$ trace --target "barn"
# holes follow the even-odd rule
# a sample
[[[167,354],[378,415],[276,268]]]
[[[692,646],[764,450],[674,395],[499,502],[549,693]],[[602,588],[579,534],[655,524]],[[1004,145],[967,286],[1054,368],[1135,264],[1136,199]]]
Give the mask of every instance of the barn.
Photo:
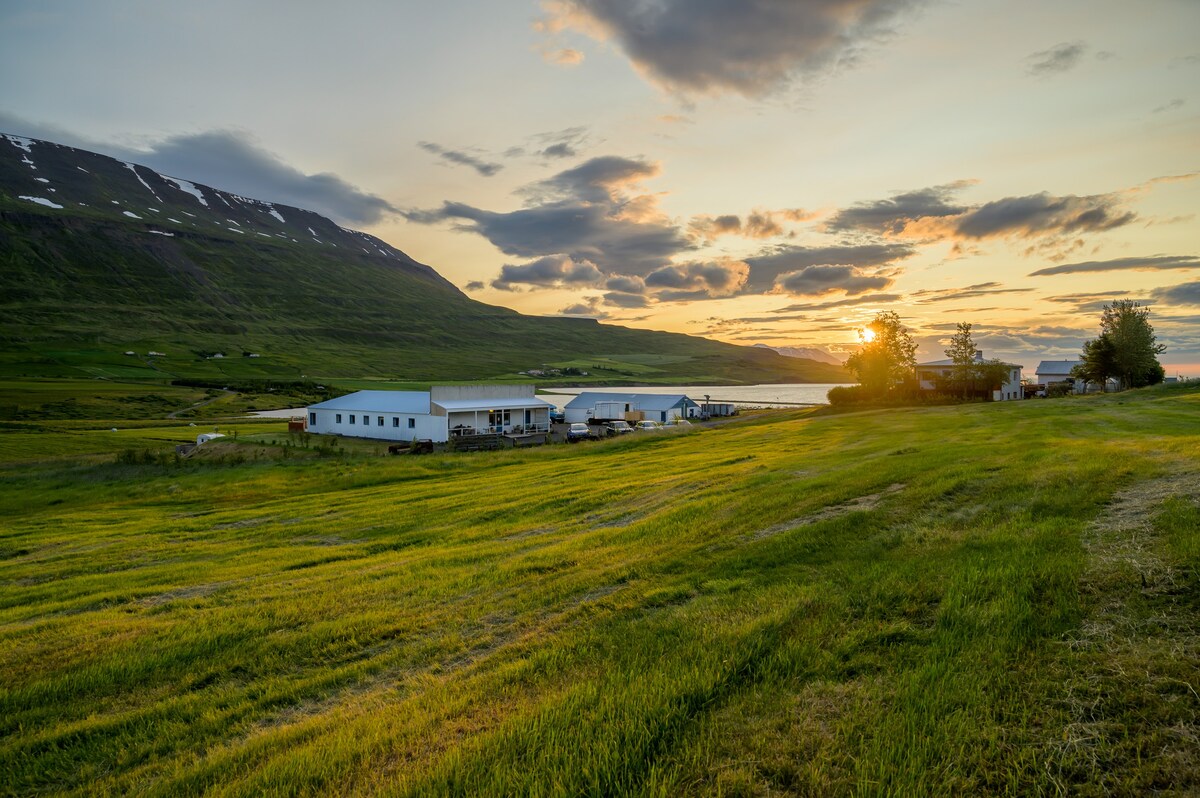
[[[647,420],[663,423],[673,419],[699,417],[701,407],[684,394],[663,394],[608,392],[582,392],[567,403],[564,408],[565,421],[569,423],[584,422],[591,420],[610,420],[623,419],[628,421]]]

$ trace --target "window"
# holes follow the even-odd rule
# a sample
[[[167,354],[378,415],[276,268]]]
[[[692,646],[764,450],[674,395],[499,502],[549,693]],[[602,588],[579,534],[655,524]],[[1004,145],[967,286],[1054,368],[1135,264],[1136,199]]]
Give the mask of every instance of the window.
[[[415,427],[415,418],[408,418],[407,420],[409,429],[414,429]]]
[[[382,416],[378,416],[377,419],[377,426],[381,426],[380,427],[384,426],[384,417]]]
[[[317,417],[315,413],[309,413],[309,424],[315,426],[317,423]]]
[[[356,422],[356,417],[354,414],[350,414],[352,415],[349,415],[349,424],[353,426]]]
[[[335,414],[335,423],[337,424],[341,424],[342,422],[342,414],[338,413],[339,414]]]
[[[400,425],[399,424],[399,419],[398,417],[394,417],[392,419],[393,423],[392,426],[397,429]]]
[[[506,409],[502,410],[493,410],[489,411],[489,426],[494,427],[504,427],[510,425],[510,410]]]

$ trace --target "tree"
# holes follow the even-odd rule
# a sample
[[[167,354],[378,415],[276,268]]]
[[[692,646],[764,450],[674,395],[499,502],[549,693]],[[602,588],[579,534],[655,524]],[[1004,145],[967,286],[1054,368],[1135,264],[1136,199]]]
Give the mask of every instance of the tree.
[[[965,398],[975,380],[976,374],[976,357],[977,349],[971,334],[971,323],[958,322],[957,331],[951,339],[950,346],[944,352],[954,363],[954,383],[961,386]]]
[[[1086,341],[1083,346],[1081,362],[1072,369],[1072,376],[1087,383],[1095,383],[1100,385],[1102,390],[1106,390],[1108,378],[1116,374],[1115,353],[1115,348],[1110,337],[1102,333],[1097,339]]]
[[[915,366],[915,352],[917,347],[896,313],[891,310],[880,313],[859,332],[864,344],[847,358],[846,367],[855,374],[864,391],[870,396],[879,397],[896,387],[912,380]]]
[[[1165,373],[1157,358],[1165,349],[1165,345],[1157,344],[1153,329],[1148,320],[1149,310],[1133,300],[1118,300],[1104,307],[1101,317],[1099,338],[1084,343],[1081,365],[1077,372],[1082,378],[1104,385],[1108,377],[1116,377],[1122,389],[1140,387],[1161,382]]]

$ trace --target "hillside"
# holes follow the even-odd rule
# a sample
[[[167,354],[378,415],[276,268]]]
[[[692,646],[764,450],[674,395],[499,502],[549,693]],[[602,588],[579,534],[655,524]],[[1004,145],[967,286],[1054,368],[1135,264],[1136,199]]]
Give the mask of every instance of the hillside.
[[[709,429],[478,455],[368,456],[371,447],[287,435],[281,422],[248,422],[204,460],[173,462],[171,444],[194,436],[195,428],[30,422],[0,428],[0,672],[0,771],[11,794],[120,795],[1186,795],[1200,788],[1200,636],[1200,391],[1181,385],[1108,396],[851,413],[778,412]]]
[[[0,147],[0,375],[141,377],[374,376],[411,380],[492,378],[547,364],[605,357],[642,365],[629,375],[646,381],[684,379],[706,382],[839,382],[848,379],[839,367],[684,335],[630,329],[583,319],[532,317],[472,300],[431,269],[372,236],[346,229],[308,210],[246,198],[76,148],[6,135]]]

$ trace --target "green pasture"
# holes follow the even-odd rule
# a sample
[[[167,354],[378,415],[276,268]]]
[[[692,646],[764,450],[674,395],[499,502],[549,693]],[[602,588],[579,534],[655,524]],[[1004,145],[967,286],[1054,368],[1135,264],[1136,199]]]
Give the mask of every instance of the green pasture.
[[[194,443],[200,433],[219,431],[232,437],[235,431],[249,442],[256,442],[259,438],[284,440],[288,438],[286,419],[209,423],[199,423],[189,427],[187,422],[176,422],[169,425],[146,426],[145,422],[118,427],[99,427],[93,422],[41,424],[11,424],[0,426],[0,464],[27,464],[41,461],[91,457],[131,451],[139,453],[166,454],[172,452],[177,444]]]
[[[1010,795],[1193,794],[1200,789],[1200,460],[1200,391],[1164,388],[1112,396],[849,413],[771,412],[720,426],[576,445],[482,453],[387,457],[355,450],[324,458],[133,464],[98,458],[0,465],[0,771],[5,793],[89,795]],[[179,426],[77,431],[81,438],[169,448]],[[282,449],[285,433],[239,426],[238,446]],[[46,432],[49,449],[77,433],[65,426]]]

